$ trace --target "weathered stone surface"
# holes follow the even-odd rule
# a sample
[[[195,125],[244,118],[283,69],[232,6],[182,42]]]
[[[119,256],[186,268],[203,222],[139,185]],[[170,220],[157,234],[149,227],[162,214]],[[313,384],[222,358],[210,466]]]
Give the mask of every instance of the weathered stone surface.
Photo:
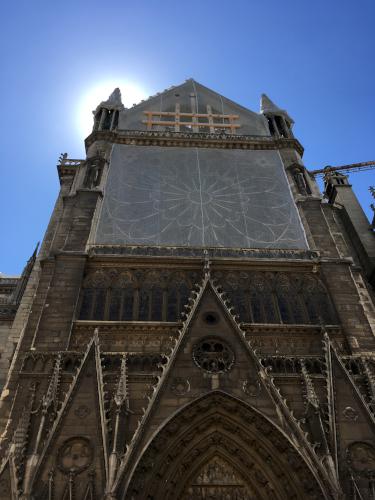
[[[92,500],[206,498],[208,494],[219,499],[335,499],[359,497],[370,500],[375,471],[375,324],[374,291],[368,279],[375,245],[349,186],[338,187],[344,208],[331,201],[327,204],[301,161],[303,148],[293,136],[291,117],[264,98],[262,114],[253,113],[191,80],[133,108],[124,110],[118,91],[96,108],[94,130],[87,140],[87,160],[74,160],[62,154],[58,168],[61,190],[37,259],[8,290],[2,281],[0,336],[0,383],[5,384],[0,401],[1,435],[0,498]],[[251,173],[244,181],[252,185],[270,161],[281,187],[276,196],[288,209],[281,212],[273,202],[275,190],[258,184],[261,209],[252,214],[268,227],[289,213],[291,222],[264,244],[254,245],[238,233],[239,200],[230,198],[237,208],[216,216],[226,229],[219,245],[204,239],[197,223],[198,239],[182,233],[195,225],[190,213],[179,212],[179,235],[172,231],[167,239],[160,224],[133,217],[135,206],[132,190],[114,189],[112,169],[120,170],[122,182],[127,174],[111,152],[119,150],[126,166],[129,151],[149,167],[171,154],[185,159],[185,174],[198,165],[190,162],[193,148],[222,165],[217,169],[224,191],[232,185],[232,160],[248,159]],[[164,202],[169,198],[158,183],[146,189],[141,203]],[[179,187],[183,179],[177,163],[163,165],[163,176],[173,175]],[[138,238],[119,237],[124,224],[133,224]],[[257,198],[248,198],[242,214],[250,218]],[[141,170],[131,173],[139,190],[145,182]],[[198,208],[203,209],[204,194],[200,192]],[[291,244],[291,228],[297,236]],[[140,239],[152,233],[156,238]]]

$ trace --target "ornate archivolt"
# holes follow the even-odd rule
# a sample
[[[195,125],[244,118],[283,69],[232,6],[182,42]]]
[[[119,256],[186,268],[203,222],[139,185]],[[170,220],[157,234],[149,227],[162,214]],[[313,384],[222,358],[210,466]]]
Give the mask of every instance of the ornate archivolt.
[[[280,430],[258,411],[224,393],[214,392],[192,403],[169,421],[154,437],[148,445],[136,466],[128,487],[122,498],[142,499],[147,498],[170,500],[175,499],[204,498],[204,492],[217,491],[215,498],[229,498],[222,495],[234,493],[230,498],[247,499],[312,499],[331,498],[330,493],[324,492],[317,478],[318,472],[313,473],[302,456]],[[206,475],[211,463],[225,468],[227,474],[232,474],[232,480],[218,485],[213,471],[210,478]]]

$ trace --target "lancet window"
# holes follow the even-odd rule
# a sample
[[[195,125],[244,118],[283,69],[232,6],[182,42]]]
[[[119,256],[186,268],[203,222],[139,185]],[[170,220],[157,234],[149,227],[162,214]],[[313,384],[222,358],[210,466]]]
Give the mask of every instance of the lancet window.
[[[97,271],[85,279],[81,295],[79,318],[83,320],[112,321],[167,321],[172,322],[179,321],[189,296],[194,278],[183,273],[163,273],[156,271],[128,271],[121,273],[106,273],[102,271]]]
[[[239,273],[215,273],[240,319],[243,323],[288,324],[336,324],[337,320],[335,312],[327,291],[319,278],[308,274],[293,274],[278,272],[258,272],[250,273],[243,272]]]
[[[180,320],[194,283],[197,281],[196,276],[181,272],[132,270],[121,273],[98,271],[90,275],[85,279],[80,302],[79,319],[99,321],[165,321],[174,322]],[[315,275],[303,273],[265,272],[216,272],[215,276],[223,288],[241,321],[245,323],[272,324],[337,324],[336,314],[327,291],[321,280]]]

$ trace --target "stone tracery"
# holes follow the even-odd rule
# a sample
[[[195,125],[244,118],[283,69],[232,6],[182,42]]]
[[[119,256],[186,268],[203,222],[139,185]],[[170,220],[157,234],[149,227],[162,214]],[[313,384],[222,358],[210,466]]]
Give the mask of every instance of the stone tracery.
[[[194,402],[170,420],[149,444],[134,472],[128,490],[129,498],[151,498],[155,499],[190,498],[192,492],[196,491],[200,481],[204,483],[207,490],[218,486],[213,473],[208,481],[204,473],[210,463],[226,464],[226,471],[237,479],[232,486],[238,490],[238,498],[277,499],[324,498],[318,483],[301,456],[280,431],[257,411],[223,393],[214,392]],[[240,496],[245,491],[248,496]],[[197,498],[205,498],[198,494]]]
[[[214,271],[214,277],[218,280],[229,297],[241,321],[245,323],[298,324],[337,324],[336,315],[327,291],[319,278],[307,273],[264,272],[256,271]],[[195,272],[167,272],[130,270],[119,274],[100,271],[88,275],[85,281],[81,301],[80,319],[128,321],[134,320],[147,321],[179,321],[190,292],[199,275]]]

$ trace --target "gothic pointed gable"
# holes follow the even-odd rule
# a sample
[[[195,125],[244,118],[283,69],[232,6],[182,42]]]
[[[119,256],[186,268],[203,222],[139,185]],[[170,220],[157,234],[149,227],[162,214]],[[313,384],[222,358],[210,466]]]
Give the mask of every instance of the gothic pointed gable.
[[[331,397],[329,402],[331,437],[331,446],[335,451],[337,468],[344,483],[348,478],[347,471],[348,469],[355,480],[360,484],[364,477],[364,472],[373,468],[375,461],[372,451],[367,450],[373,442],[373,435],[375,427],[375,419],[354,380],[328,338],[326,338],[331,358],[331,370],[332,376],[330,382],[332,386],[330,391]],[[346,466],[339,465],[345,462]]]
[[[117,479],[114,485],[114,491],[119,488],[124,491],[123,478],[126,469],[128,478],[136,463],[135,458],[140,451],[152,445],[153,437],[159,433],[164,424],[194,401],[207,395],[219,393],[228,394],[250,406],[266,418],[272,420],[273,424],[294,437],[295,442],[304,440],[305,456],[317,461],[297,422],[289,411],[287,406],[246,340],[239,327],[228,303],[206,274],[203,283],[190,299],[189,312],[176,344],[164,368],[164,372],[157,386],[119,469]]]
[[[262,369],[257,357],[250,357],[245,339],[234,329],[230,319],[231,314],[224,302],[220,300],[210,279],[206,277],[200,290],[197,295],[188,318],[163,373],[147,416],[153,417],[147,420],[147,439],[161,426],[166,417],[166,411],[170,412],[170,416],[177,410],[196,398],[215,390],[219,390],[233,394],[240,399],[244,399],[251,402],[254,406],[279,422],[276,412],[271,409],[272,403],[257,372]],[[177,395],[177,403],[174,408],[170,406],[169,400]],[[187,379],[185,373],[192,368],[194,375]]]
[[[67,393],[63,404],[50,430],[49,435],[41,451],[32,491],[36,492],[43,491],[49,483],[55,485],[54,494],[58,499],[63,495],[69,495],[73,494],[78,498],[83,498],[87,492],[95,488],[99,491],[103,491],[105,486],[107,466],[107,444],[105,440],[106,434],[103,429],[104,421],[103,410],[104,406],[100,400],[103,396],[100,385],[101,379],[98,365],[100,361],[98,349],[98,338],[96,333],[88,346],[82,361]],[[60,485],[65,485],[60,492]]]
[[[209,133],[227,130],[236,134],[245,135],[256,135],[265,136],[269,134],[264,117],[238,104],[190,78],[182,84],[165,90],[136,105],[129,109],[122,111],[120,117],[119,128],[127,130],[168,130],[175,131],[176,123],[180,123],[179,132],[199,131]]]

